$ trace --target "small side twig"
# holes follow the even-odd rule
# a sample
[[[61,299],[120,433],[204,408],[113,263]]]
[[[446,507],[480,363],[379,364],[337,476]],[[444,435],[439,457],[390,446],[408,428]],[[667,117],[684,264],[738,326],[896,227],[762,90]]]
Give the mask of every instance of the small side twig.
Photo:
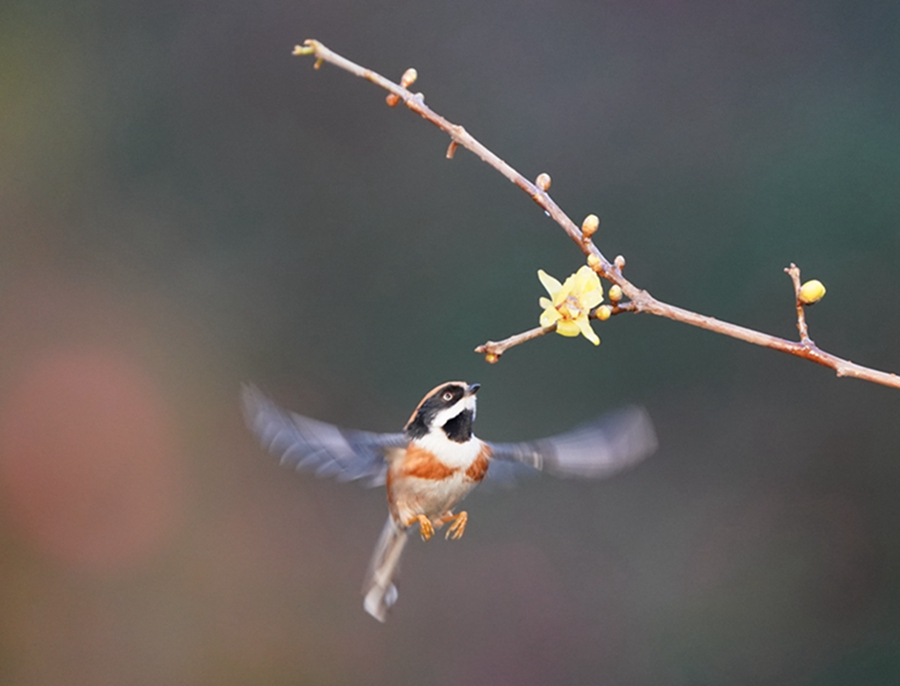
[[[800,297],[801,284],[799,268],[792,262],[784,271],[791,277],[794,288],[797,319],[797,326],[802,344],[813,346],[815,345],[809,336],[808,329],[806,322],[804,305]]]
[[[538,327],[508,337],[499,342],[489,341],[475,348],[476,353],[484,354],[489,363],[496,363],[501,355],[510,348],[542,336],[556,331],[556,323],[546,327]]]
[[[545,327],[537,327],[521,333],[510,336],[500,341],[489,341],[476,347],[474,351],[480,354],[484,354],[489,363],[496,363],[504,352],[513,347],[556,331],[556,324]],[[635,311],[634,303],[628,302],[620,302],[608,307],[611,315]],[[592,319],[603,319],[596,314],[599,308],[595,308],[590,315]]]
[[[593,242],[549,196],[550,177],[542,173],[534,184],[472,136],[461,126],[450,122],[427,106],[421,93],[412,93],[406,88],[333,52],[318,41],[308,39],[303,46],[295,46],[294,55],[313,55],[316,59],[316,69],[325,61],[360,77],[364,78],[386,90],[409,108],[448,134],[452,140],[446,156],[451,159],[458,145],[466,148],[523,190],[552,219],[557,223],[585,254],[591,267],[598,275],[619,286],[629,301],[627,311],[653,314],[809,360],[833,369],[839,377],[852,377],[900,389],[900,377],[894,374],[875,370],[825,352],[818,348],[809,337],[802,304],[799,299],[799,270],[793,265],[786,270],[794,282],[798,324],[801,340],[794,342],[723,321],[662,302],[633,284],[623,276],[624,258],[618,256],[612,264]],[[506,349],[554,331],[556,327],[540,327],[510,337],[500,342],[489,341],[475,349],[494,362]]]

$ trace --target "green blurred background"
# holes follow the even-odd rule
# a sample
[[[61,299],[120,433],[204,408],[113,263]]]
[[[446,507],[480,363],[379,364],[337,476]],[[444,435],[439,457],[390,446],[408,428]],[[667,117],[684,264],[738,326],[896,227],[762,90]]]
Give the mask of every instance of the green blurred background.
[[[596,242],[607,255],[626,254],[628,277],[664,301],[783,336],[796,337],[790,282],[781,270],[793,260],[830,290],[809,314],[813,338],[827,350],[877,368],[900,371],[900,2],[728,2],[539,0],[434,2],[18,1],[0,3],[0,682],[12,684],[900,684],[900,392],[835,376],[816,365],[652,317],[620,317],[596,326],[603,345],[551,336],[514,350],[490,367],[471,348],[537,325],[540,267],[562,279],[582,264],[580,252],[519,190],[464,151],[445,161],[446,137],[403,108],[385,108],[382,91],[341,71],[290,55],[293,45],[310,36],[393,79],[414,65],[429,105],[466,128],[528,177],[550,172],[553,196],[576,220],[593,211],[604,220]],[[425,390],[450,377],[482,382],[478,434],[493,440],[519,440],[557,432],[624,403],[644,403],[656,421],[661,450],[638,469],[604,483],[533,480],[515,489],[471,496],[466,538],[409,545],[398,607],[385,627],[363,614],[358,587],[385,514],[384,492],[291,475],[261,453],[239,416],[239,383],[252,379],[296,411],[351,427],[396,431]]]

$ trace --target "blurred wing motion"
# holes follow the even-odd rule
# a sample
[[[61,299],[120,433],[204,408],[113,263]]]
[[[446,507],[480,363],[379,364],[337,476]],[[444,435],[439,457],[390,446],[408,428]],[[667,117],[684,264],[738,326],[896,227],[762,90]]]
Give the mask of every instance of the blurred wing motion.
[[[333,477],[341,481],[368,479],[371,486],[383,484],[386,471],[385,452],[391,448],[406,447],[407,441],[403,433],[382,434],[370,432],[342,429],[333,425],[282,410],[254,386],[245,385],[241,391],[246,422],[258,437],[264,448],[280,459],[281,464],[293,466],[297,470],[311,471],[320,476]]]
[[[638,407],[628,407],[611,413],[573,430],[556,436],[523,443],[491,443],[493,461],[488,471],[489,479],[507,480],[523,472],[522,465],[560,477],[603,478],[633,466],[655,451],[658,444],[651,420],[645,409]]]

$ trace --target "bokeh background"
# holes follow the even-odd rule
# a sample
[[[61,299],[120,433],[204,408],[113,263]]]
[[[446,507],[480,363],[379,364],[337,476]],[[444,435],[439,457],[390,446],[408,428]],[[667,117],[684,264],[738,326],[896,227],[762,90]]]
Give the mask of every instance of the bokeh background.
[[[580,252],[521,192],[463,150],[447,162],[445,136],[403,108],[385,108],[383,91],[336,69],[289,55],[294,44],[310,36],[393,79],[414,65],[429,105],[466,128],[529,177],[548,171],[554,197],[576,220],[593,211],[603,218],[597,242],[609,257],[623,253],[631,279],[665,301],[786,337],[796,336],[790,281],[781,271],[792,260],[829,287],[827,298],[809,312],[813,338],[829,351],[881,369],[900,371],[900,3],[836,1],[539,0],[482,2],[14,0],[0,3],[0,682],[11,684],[900,684],[900,394],[783,355],[652,317],[619,317],[597,326],[603,345],[551,336],[514,350],[489,367],[472,347],[536,325],[539,267],[563,279],[581,264]],[[386,511],[383,492],[296,476],[263,455],[241,422],[239,384],[254,380],[289,408],[346,426],[396,431],[427,388],[452,377],[481,382],[479,436],[515,441],[558,432],[626,402],[647,405],[659,430],[660,450],[636,470],[600,484],[542,479],[469,499],[470,527],[460,543],[412,541],[404,566],[400,600],[387,626],[363,614],[358,588]]]

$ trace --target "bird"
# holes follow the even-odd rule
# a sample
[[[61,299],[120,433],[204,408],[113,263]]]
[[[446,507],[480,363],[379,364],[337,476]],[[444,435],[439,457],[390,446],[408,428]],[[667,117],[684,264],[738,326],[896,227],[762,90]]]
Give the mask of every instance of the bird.
[[[603,478],[633,466],[655,451],[658,442],[648,412],[640,407],[625,407],[563,434],[527,442],[499,443],[480,440],[473,432],[479,384],[451,380],[434,387],[420,400],[400,433],[383,433],[346,429],[282,409],[253,385],[243,385],[242,398],[245,420],[262,445],[285,465],[342,481],[364,480],[371,486],[385,486],[389,513],[366,573],[363,590],[365,612],[384,623],[398,596],[397,582],[400,558],[409,535],[417,526],[421,538],[426,541],[447,524],[446,539],[460,540],[468,524],[468,513],[456,507],[481,481],[508,482],[519,476],[542,471],[560,477]]]

